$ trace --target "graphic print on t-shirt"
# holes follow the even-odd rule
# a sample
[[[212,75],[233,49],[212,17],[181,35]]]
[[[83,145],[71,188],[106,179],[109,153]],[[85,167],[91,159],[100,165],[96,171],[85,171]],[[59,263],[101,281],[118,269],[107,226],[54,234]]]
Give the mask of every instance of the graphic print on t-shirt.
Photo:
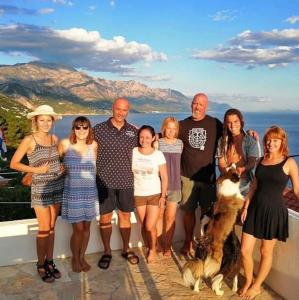
[[[189,142],[192,147],[200,150],[204,150],[205,149],[205,145],[207,138],[206,130],[203,128],[192,128],[189,132],[188,138]]]

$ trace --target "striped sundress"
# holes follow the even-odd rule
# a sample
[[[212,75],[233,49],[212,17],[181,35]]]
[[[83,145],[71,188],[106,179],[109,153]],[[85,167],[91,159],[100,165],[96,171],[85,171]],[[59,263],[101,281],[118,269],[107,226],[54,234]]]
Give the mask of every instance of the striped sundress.
[[[70,146],[65,155],[64,160],[64,165],[66,173],[63,194],[63,199],[61,216],[69,222],[74,223],[85,221],[90,221],[96,216],[96,206],[98,203],[98,194],[96,184],[96,159],[91,145],[88,145],[88,149],[86,154],[82,157],[70,144]]]
[[[50,168],[47,173],[43,174],[39,174],[33,173],[32,179],[31,192],[31,207],[38,206],[46,206],[62,202],[63,182],[64,181],[63,176],[61,169],[59,156],[56,144],[49,146],[45,146],[38,144],[33,136],[35,143],[35,147],[32,153],[27,155],[29,162],[30,166],[38,167],[48,162],[50,166]]]

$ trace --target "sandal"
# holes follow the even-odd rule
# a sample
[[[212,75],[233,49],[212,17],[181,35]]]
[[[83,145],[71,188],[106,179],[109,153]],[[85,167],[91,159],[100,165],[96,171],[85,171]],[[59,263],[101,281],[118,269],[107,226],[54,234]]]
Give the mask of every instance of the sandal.
[[[132,251],[127,251],[126,253],[122,253],[121,256],[127,260],[130,264],[134,265],[139,263],[139,257]]]
[[[47,260],[46,258],[45,263],[45,264],[48,268],[54,278],[57,279],[61,278],[61,273],[57,268],[53,260]]]
[[[108,254],[103,254],[98,263],[98,267],[102,269],[107,269],[109,268],[112,257],[112,256]]]
[[[37,262],[36,267],[37,265],[37,271],[39,275],[44,282],[51,283],[55,281],[55,278],[53,277],[51,272],[48,267],[44,265],[39,265]]]

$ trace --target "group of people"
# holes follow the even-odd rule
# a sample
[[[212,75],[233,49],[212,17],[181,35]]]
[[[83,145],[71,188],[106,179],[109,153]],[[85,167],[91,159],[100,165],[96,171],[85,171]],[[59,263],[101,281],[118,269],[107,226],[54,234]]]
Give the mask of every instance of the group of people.
[[[191,254],[195,220],[195,211],[199,206],[202,213],[208,213],[212,216],[212,210],[215,200],[216,158],[220,172],[224,173],[234,164],[241,177],[241,190],[246,199],[240,218],[244,224],[242,238],[242,254],[246,280],[239,292],[243,299],[252,299],[261,292],[261,285],[270,270],[274,245],[277,240],[285,241],[288,236],[288,215],[283,203],[282,192],[290,177],[296,195],[299,196],[298,168],[296,162],[288,156],[287,139],[285,131],[281,128],[274,126],[268,129],[263,140],[264,155],[262,157],[255,131],[248,135],[244,130],[244,118],[238,109],[229,109],[225,114],[223,123],[214,117],[207,115],[208,97],[202,93],[194,95],[191,106],[192,115],[184,120],[178,122],[174,117],[164,118],[160,133],[156,133],[153,127],[144,125],[138,129],[126,121],[130,106],[126,98],[117,98],[112,105],[112,117],[92,128],[89,120],[85,117],[78,117],[73,121],[70,138],[59,141],[50,131],[55,121],[61,117],[49,106],[43,104],[27,115],[32,121],[33,133],[25,137],[16,151],[11,161],[11,168],[24,172],[33,172],[33,180],[31,189],[32,205],[37,217],[39,229],[37,236],[37,270],[43,280],[50,283],[62,275],[53,262],[54,234],[55,222],[61,207],[61,217],[72,223],[73,231],[70,244],[72,253],[72,268],[74,272],[87,271],[91,268],[84,258],[88,243],[90,231],[90,224],[96,213],[95,204],[99,202],[100,214],[99,225],[104,251],[97,265],[103,269],[108,269],[112,258],[110,243],[112,232],[112,211],[117,210],[119,228],[123,246],[122,257],[132,264],[138,264],[139,258],[129,246],[131,228],[130,215],[136,209],[141,226],[142,235],[147,252],[147,263],[156,262],[157,251],[161,251],[166,256],[171,256],[171,247],[175,226],[176,213],[178,204],[183,211],[183,221],[185,232],[185,240],[181,252],[187,255]],[[256,279],[253,281],[253,250],[256,239],[262,239],[260,267]],[[29,165],[25,165],[22,160],[26,154],[29,160]]]

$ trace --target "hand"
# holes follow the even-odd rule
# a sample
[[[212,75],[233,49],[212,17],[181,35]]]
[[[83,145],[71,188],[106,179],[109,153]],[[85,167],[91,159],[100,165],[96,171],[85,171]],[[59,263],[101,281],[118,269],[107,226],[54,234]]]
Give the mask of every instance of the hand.
[[[250,129],[250,130],[247,131],[248,135],[252,137],[257,141],[259,140],[259,134],[255,131]]]
[[[240,219],[241,217],[241,222],[243,225],[245,221],[247,216],[247,208],[243,208],[242,211]]]
[[[34,174],[35,173],[40,174],[44,174],[48,172],[50,168],[49,162],[46,162],[46,163],[40,166],[41,167],[36,167],[35,170]]]
[[[62,173],[66,173],[64,172],[66,171],[65,168],[63,164],[60,164],[60,169]]]
[[[166,200],[165,196],[161,196],[159,200],[159,207],[164,207],[165,205]]]

